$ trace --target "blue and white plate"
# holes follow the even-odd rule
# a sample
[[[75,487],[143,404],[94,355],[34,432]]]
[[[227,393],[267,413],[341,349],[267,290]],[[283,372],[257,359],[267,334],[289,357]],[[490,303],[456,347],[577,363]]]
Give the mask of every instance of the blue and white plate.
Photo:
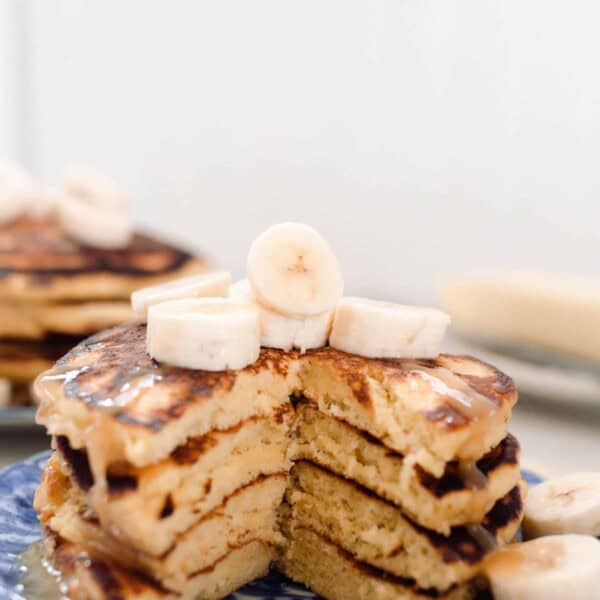
[[[49,456],[49,452],[45,452],[10,466],[0,472],[0,598],[10,600],[23,600],[23,596],[19,593],[19,581],[20,577],[18,555],[42,536],[37,517],[32,505],[34,492],[40,479],[43,468]],[[230,600],[244,600],[252,598],[261,598],[269,600],[295,600],[316,599],[315,595],[302,586],[296,584],[276,573],[271,573],[266,577],[247,586],[230,596]],[[524,476],[530,485],[535,485],[543,479],[532,472],[523,472]]]

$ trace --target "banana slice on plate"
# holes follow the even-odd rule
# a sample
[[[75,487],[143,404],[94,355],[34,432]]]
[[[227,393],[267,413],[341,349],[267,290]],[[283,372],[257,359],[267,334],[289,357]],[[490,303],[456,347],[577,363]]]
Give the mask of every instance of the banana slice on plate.
[[[439,355],[443,339],[447,328],[450,323],[450,317],[443,312],[432,308],[413,306],[407,306],[355,297],[345,297],[337,306],[329,341],[332,347],[350,353],[372,358],[434,358]]]
[[[31,178],[27,172],[17,164],[10,162],[0,163],[0,224],[9,222],[17,218],[26,212],[29,208],[33,191],[33,183]]]
[[[317,231],[306,225],[294,223],[283,223],[271,227],[259,236],[251,245],[247,265],[247,275],[257,300],[265,307],[286,316],[302,317],[321,314],[333,309],[343,293],[343,279],[340,267],[336,257],[330,247]]]
[[[598,596],[598,583],[600,579],[600,541],[591,536],[579,535],[563,535],[546,537],[518,544],[509,545],[493,554],[486,563],[485,570],[495,600],[596,600]]]
[[[63,180],[64,189],[66,193],[96,206],[113,209],[125,210],[128,202],[127,194],[117,181],[93,167],[82,163],[72,163],[66,168]]]
[[[154,286],[147,287],[133,292],[131,296],[131,303],[134,313],[141,319],[146,320],[149,307],[153,305],[172,300],[199,297],[217,297],[227,295],[231,281],[231,275],[227,272],[210,272],[202,274],[178,279]]]
[[[152,306],[148,309],[147,352],[158,361],[185,368],[213,371],[221,371],[229,369],[240,369],[256,361],[260,352],[260,328],[258,310],[250,305],[223,298],[195,298],[166,302]]]
[[[230,289],[229,295],[232,299],[254,305],[259,310],[261,331],[261,345],[263,346],[288,350],[295,348],[303,352],[308,349],[320,347],[326,345],[333,317],[333,310],[318,314],[305,317],[293,317],[285,316],[262,306],[257,302],[249,282],[246,278],[233,284]]]
[[[536,486],[529,491],[525,504],[523,527],[523,534],[526,540],[547,535],[568,533],[587,534],[595,536],[600,536],[600,472],[580,472],[548,480]]]

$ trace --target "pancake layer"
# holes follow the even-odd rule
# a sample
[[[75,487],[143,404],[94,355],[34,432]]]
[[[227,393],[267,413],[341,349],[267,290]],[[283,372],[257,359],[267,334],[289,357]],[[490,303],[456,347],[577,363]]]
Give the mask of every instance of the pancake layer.
[[[499,500],[478,526],[482,530],[474,534],[465,526],[452,528],[448,536],[442,536],[415,523],[391,502],[384,501],[367,489],[307,462],[299,462],[293,467],[291,484],[285,495],[290,507],[288,530],[292,539],[294,528],[305,527],[317,532],[362,561],[396,576],[415,580],[420,587],[445,590],[456,583],[468,580],[475,576],[491,545],[503,545],[513,539],[519,526],[523,506],[521,495],[522,484],[517,485],[503,498]],[[481,541],[489,536],[488,543]]]
[[[436,598],[446,600],[468,600],[474,598],[477,590],[474,584],[470,582],[454,587],[444,593],[435,590],[419,588],[413,580],[396,577],[359,561],[324,537],[309,529],[297,528],[282,556],[277,560],[276,568],[295,581],[302,583],[321,596],[330,600],[362,599],[367,600],[415,600]]]
[[[89,301],[77,303],[18,303],[0,302],[0,338],[15,338],[27,340],[41,340],[56,334],[62,335],[75,336],[82,338],[104,329],[132,320],[134,316],[128,300],[111,300],[109,301]]]
[[[202,271],[206,268],[206,262],[168,244],[144,235],[136,235],[129,246],[122,250],[103,250],[82,245],[70,240],[54,220],[23,218],[0,226],[0,297],[5,301],[46,302],[113,299],[127,299],[133,290],[168,279],[174,279]]]
[[[436,478],[368,434],[342,421],[319,411],[314,405],[302,403],[298,405],[296,425],[291,448],[292,457],[296,460],[305,459],[357,482],[382,497],[402,507],[403,511],[424,526],[446,534],[453,525],[481,521],[496,501],[510,491],[518,482],[520,478],[518,441],[509,435],[477,462],[475,469],[486,478],[485,487],[477,487],[477,482],[465,482],[457,463],[448,463],[442,476]]]

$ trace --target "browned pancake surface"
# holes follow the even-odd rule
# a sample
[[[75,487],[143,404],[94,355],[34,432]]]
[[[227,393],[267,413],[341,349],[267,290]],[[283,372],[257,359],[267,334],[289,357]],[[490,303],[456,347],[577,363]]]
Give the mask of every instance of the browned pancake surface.
[[[136,234],[125,249],[101,249],[83,245],[69,238],[53,219],[34,219],[25,217],[0,226],[0,298],[6,301],[45,302],[109,299],[126,299],[136,289],[172,278],[195,274],[206,269],[206,262],[176,247],[149,236]]]
[[[58,224],[52,220],[36,220],[28,218],[23,218],[0,227],[0,270],[5,276],[13,272],[27,273],[43,278],[44,276],[97,272],[97,271],[121,273],[133,276],[140,275],[154,275],[176,269],[192,258],[190,254],[165,243],[141,234],[136,234],[128,247],[120,250],[106,250],[83,245],[68,238]]]
[[[140,403],[132,402],[114,412],[114,417],[123,424],[142,426],[156,432],[183,415],[188,407],[200,400],[231,389],[240,373],[250,373],[268,369],[286,375],[290,360],[289,355],[279,350],[263,348],[258,360],[241,371],[229,371],[215,372],[192,370],[157,363],[146,352],[146,324],[130,323],[103,332],[85,340],[57,362],[55,371],[59,373],[74,370],[78,374],[64,383],[63,390],[67,397],[80,400],[91,408],[102,407],[107,399],[116,397],[127,384],[132,384],[144,377],[151,377],[157,394],[157,402]]]

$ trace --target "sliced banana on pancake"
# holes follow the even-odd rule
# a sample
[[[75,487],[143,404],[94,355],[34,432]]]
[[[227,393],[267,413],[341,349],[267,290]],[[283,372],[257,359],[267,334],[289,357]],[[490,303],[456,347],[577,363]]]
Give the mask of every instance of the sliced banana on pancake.
[[[580,600],[593,600],[598,598],[598,582],[600,578],[600,541],[591,536],[575,535],[563,535],[546,537],[524,543],[511,545],[497,552],[488,560],[485,570],[488,577],[495,600],[563,600],[567,599]]]
[[[27,172],[17,164],[10,162],[2,162],[0,165],[0,224],[6,223],[15,219],[28,210],[31,200],[33,189],[33,183],[31,178]]]
[[[580,472],[546,481],[531,489],[526,500],[523,527],[523,532],[526,539],[555,534],[573,533],[600,536],[600,472]]]
[[[141,319],[146,320],[149,307],[163,302],[179,299],[202,297],[218,297],[227,295],[231,281],[231,275],[227,272],[209,272],[207,273],[178,279],[154,286],[147,287],[132,293],[131,298],[131,303],[134,313]]]
[[[60,224],[67,235],[79,242],[89,246],[105,249],[121,249],[128,246],[133,236],[133,225],[129,217],[124,211],[108,208],[71,195],[63,194],[57,200],[57,212]]]
[[[434,358],[439,355],[443,339],[450,320],[449,316],[441,311],[431,308],[412,306],[407,306],[355,297],[346,297],[341,300],[337,307],[329,342],[332,347],[350,353],[373,358]]]
[[[294,223],[282,223],[269,228],[252,243],[249,253],[247,265],[247,275],[256,298],[262,305],[286,316],[301,317],[320,314],[332,310],[343,293],[343,279],[339,263],[328,243],[312,228],[306,225]]]
[[[244,279],[232,285],[228,296],[235,300],[255,305],[259,311],[261,330],[261,346],[276,348],[285,350],[298,349],[303,352],[308,349],[321,347],[326,345],[333,317],[333,310],[316,315],[304,317],[289,317],[263,307],[257,303],[248,280]]]
[[[231,369],[240,369],[256,361],[260,352],[260,328],[258,310],[252,306],[223,298],[203,298],[195,299],[175,300],[151,306],[148,312],[147,343],[147,352],[158,361],[185,368],[212,371],[221,371]]]
[[[133,236],[133,225],[127,213],[127,194],[116,181],[92,167],[81,164],[73,164],[67,168],[64,178],[62,191],[58,193],[55,201],[59,222],[66,233],[76,241],[89,246],[105,249],[122,249],[129,245]]]
[[[93,205],[110,209],[116,209],[125,210],[128,202],[126,191],[119,185],[117,181],[92,166],[80,163],[72,163],[66,168],[63,180],[64,189],[68,194]]]

